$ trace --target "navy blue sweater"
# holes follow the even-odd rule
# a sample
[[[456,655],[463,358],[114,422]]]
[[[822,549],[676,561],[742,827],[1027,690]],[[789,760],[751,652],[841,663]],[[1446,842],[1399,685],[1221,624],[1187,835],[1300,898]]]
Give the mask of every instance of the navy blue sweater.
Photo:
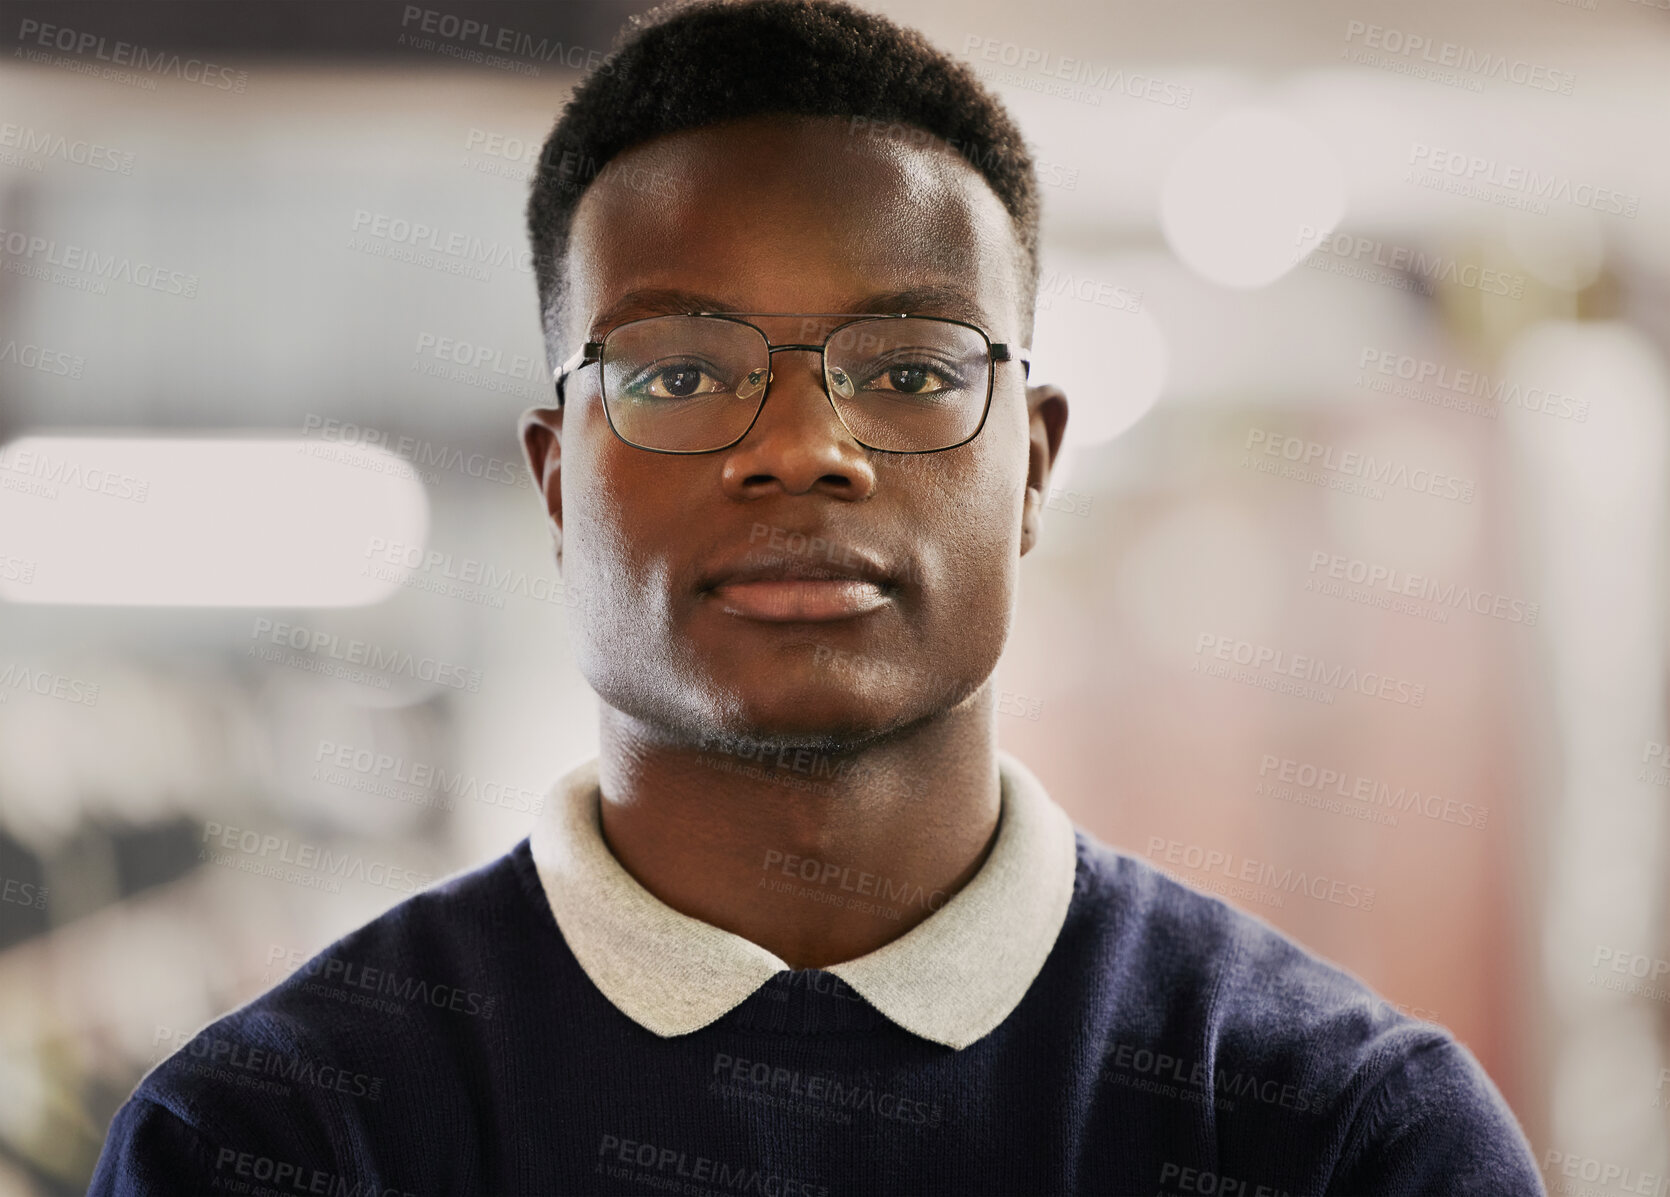
[[[661,1039],[616,1010],[581,970],[554,922],[525,839],[497,861],[410,898],[332,946],[266,994],[210,1025],[147,1076],[114,1118],[92,1186],[93,1194],[283,1193],[354,1197],[456,1194],[678,1194],[819,1197],[836,1194],[1126,1194],[1228,1197],[1383,1194],[1539,1194],[1544,1191],[1523,1133],[1475,1059],[1440,1028],[1400,1015],[1355,979],[1312,956],[1266,925],[1078,832],[1074,897],[1053,952],[1018,1008],[988,1036],[957,1052],[892,1025],[845,984],[821,969],[781,973],[721,1019],[692,1034]]]

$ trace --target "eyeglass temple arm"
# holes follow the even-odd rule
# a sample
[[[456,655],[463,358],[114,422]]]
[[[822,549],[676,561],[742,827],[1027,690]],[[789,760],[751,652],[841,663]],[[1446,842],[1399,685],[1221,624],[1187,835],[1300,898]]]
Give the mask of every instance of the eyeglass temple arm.
[[[1012,346],[1005,343],[992,343],[991,348],[992,357],[994,362],[1000,362],[1013,360],[1021,363],[1023,367],[1023,377],[1030,378],[1030,351],[1028,347]]]
[[[599,360],[603,347],[602,342],[587,342],[552,373],[559,407],[563,406],[565,399],[565,383],[568,376],[578,370]]]

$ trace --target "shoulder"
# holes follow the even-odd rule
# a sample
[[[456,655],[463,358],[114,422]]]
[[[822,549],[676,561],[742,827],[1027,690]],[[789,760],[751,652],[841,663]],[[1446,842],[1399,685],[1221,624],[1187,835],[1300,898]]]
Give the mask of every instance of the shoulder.
[[[1149,863],[1114,849],[1079,829],[1074,911],[1090,941],[1101,945],[1101,967],[1116,969],[1127,1001],[1148,1006],[1185,1009],[1225,1032],[1262,1029],[1267,1035],[1309,1037],[1346,1014],[1366,1028],[1377,1025],[1431,1026],[1401,1015],[1356,976],[1314,954],[1264,920],[1234,907],[1222,898],[1182,882]],[[1291,884],[1304,886],[1303,874],[1276,879],[1275,893]]]
[[[383,1128],[401,1123],[411,1093],[428,1093],[431,1104],[450,1095],[467,1103],[481,1043],[492,1035],[516,981],[519,953],[551,953],[526,923],[542,916],[556,935],[547,907],[533,901],[538,886],[525,838],[506,854],[413,895],[296,966],[284,981],[198,1031],[146,1075],[113,1121],[99,1168],[100,1176],[128,1175],[171,1159],[217,1176],[256,1159],[303,1165],[310,1159],[332,1159],[342,1138],[387,1141]]]
[[[404,900],[304,961],[289,961],[290,975],[245,1005],[210,1024],[141,1082],[143,1092],[203,1071],[197,1064],[224,1064],[230,1056],[229,1040],[257,1044],[276,1052],[339,1048],[342,1053],[371,1058],[384,1043],[395,1044],[410,1063],[422,1064],[423,1042],[434,1043],[435,1036],[413,1036],[423,1026],[466,1030],[495,1018],[506,995],[492,991],[514,972],[518,951],[534,947],[514,926],[545,911],[527,891],[532,868],[525,839],[508,852],[483,865],[445,879]],[[276,1075],[288,1071],[283,1060],[259,1062]]]
[[[1094,982],[1113,1002],[1105,1017],[1104,1076],[1129,1089],[1196,1094],[1199,1110],[1226,1149],[1252,1142],[1278,1128],[1314,1132],[1318,1143],[1331,1142],[1336,1177],[1361,1167],[1365,1178],[1400,1150],[1422,1167],[1487,1168],[1522,1180],[1535,1167],[1522,1134],[1497,1089],[1472,1054],[1443,1027],[1404,1015],[1351,972],[1322,959],[1265,921],[1103,843],[1080,829],[1073,917],[1077,952],[1093,960]]]
[[[517,946],[530,947],[527,936],[515,934],[515,924],[537,917],[545,910],[534,876],[525,838],[508,852],[483,865],[445,879],[409,897],[306,960],[289,959],[290,974],[285,980],[204,1030],[264,1028],[293,1035],[364,1040],[394,1026],[404,1040],[413,1021],[432,1020],[437,1013],[465,1013],[491,1020],[499,995],[478,991],[514,964]]]

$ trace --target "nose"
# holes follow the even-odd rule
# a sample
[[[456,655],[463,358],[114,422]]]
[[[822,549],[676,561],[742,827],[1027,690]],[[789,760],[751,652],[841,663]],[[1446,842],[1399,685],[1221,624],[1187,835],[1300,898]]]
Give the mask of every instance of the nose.
[[[770,379],[764,403],[752,427],[740,442],[727,451],[722,470],[722,486],[733,498],[752,499],[775,493],[804,494],[815,490],[839,498],[862,501],[874,493],[876,473],[866,451],[843,425],[825,390],[819,352],[795,347],[773,348]]]

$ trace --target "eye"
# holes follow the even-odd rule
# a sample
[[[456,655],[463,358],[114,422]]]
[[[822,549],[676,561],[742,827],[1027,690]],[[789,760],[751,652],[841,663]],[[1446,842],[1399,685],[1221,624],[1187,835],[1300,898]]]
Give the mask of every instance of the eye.
[[[635,398],[666,400],[684,399],[730,391],[732,387],[714,374],[712,365],[693,359],[670,359],[651,364],[637,371],[623,389]]]
[[[967,386],[962,372],[947,363],[918,355],[906,356],[902,354],[889,359],[872,362],[861,384],[862,390],[889,392],[915,396],[933,396],[961,390]]]
[[[920,363],[890,367],[884,376],[891,389],[913,394],[921,393],[925,391],[939,389],[930,385],[936,376],[930,367]]]

